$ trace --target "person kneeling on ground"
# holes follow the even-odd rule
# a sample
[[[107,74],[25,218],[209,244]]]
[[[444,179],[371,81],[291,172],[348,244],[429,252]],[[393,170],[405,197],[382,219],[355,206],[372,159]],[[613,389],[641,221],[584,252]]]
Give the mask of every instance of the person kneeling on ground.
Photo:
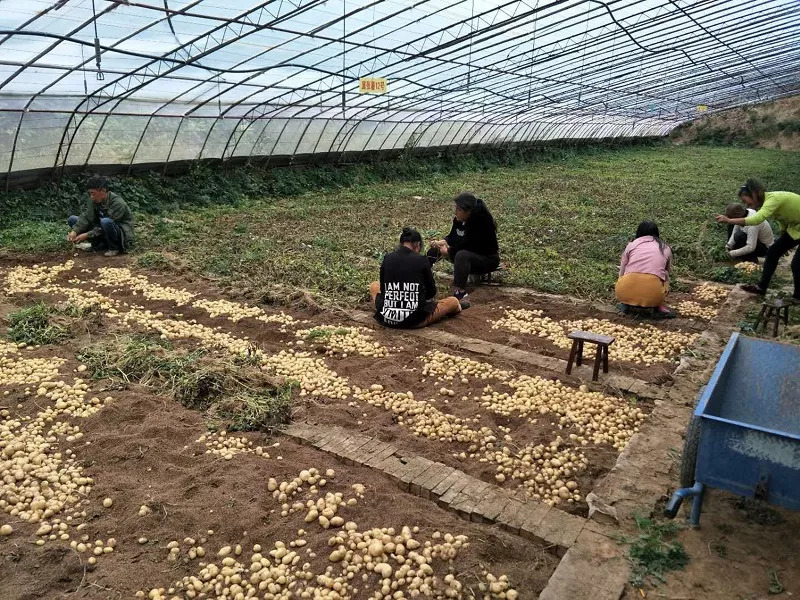
[[[442,240],[433,241],[427,255],[432,266],[440,257],[446,257],[454,263],[454,277],[453,282],[454,296],[459,299],[467,297],[466,287],[470,274],[482,275],[497,270],[500,260],[495,221],[484,202],[470,193],[462,193],[455,198],[455,215],[450,233]]]
[[[676,316],[664,304],[669,288],[669,271],[671,267],[672,253],[670,247],[660,239],[657,225],[651,221],[644,221],[638,226],[635,239],[627,245],[622,255],[618,280],[616,284],[616,296],[623,305],[624,313],[632,307],[653,309],[653,316],[667,318]]]
[[[448,316],[457,314],[470,306],[468,301],[451,296],[437,302],[435,298],[437,291],[429,261],[419,254],[422,246],[422,237],[414,228],[403,228],[400,238],[400,245],[397,250],[385,256],[380,269],[380,281],[370,284],[370,296],[376,310],[375,317],[381,324],[391,327],[410,328],[419,328],[438,322]]]
[[[738,261],[758,263],[758,257],[766,256],[768,248],[774,243],[774,235],[769,222],[765,220],[759,225],[749,226],[733,225],[726,248],[730,257]],[[756,211],[737,203],[731,203],[726,208],[725,213],[726,217],[739,219],[754,215]]]
[[[107,178],[96,176],[89,179],[87,186],[90,199],[81,216],[69,216],[68,223],[71,230],[66,239],[82,250],[101,251],[105,250],[104,256],[111,257],[127,250],[133,240],[133,220],[131,211],[122,198],[110,191]]]
[[[786,191],[766,192],[764,186],[759,180],[751,178],[739,189],[739,197],[750,208],[757,209],[756,214],[741,218],[731,218],[725,215],[716,215],[716,221],[741,226],[753,226],[760,225],[769,217],[774,215],[781,227],[781,234],[768,249],[762,271],[761,279],[758,285],[745,285],[740,288],[747,292],[762,295],[766,293],[779,261],[782,256],[800,244],[800,195]],[[800,302],[800,252],[795,252],[791,265],[794,283],[793,299]]]

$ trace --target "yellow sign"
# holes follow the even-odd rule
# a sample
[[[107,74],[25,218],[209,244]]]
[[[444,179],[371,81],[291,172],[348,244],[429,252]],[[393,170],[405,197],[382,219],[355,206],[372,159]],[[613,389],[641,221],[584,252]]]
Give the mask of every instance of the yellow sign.
[[[701,104],[697,106],[697,111],[700,112],[704,112],[708,110],[708,106],[704,104]]]
[[[360,79],[359,93],[374,94],[385,94],[388,90],[387,79],[383,78],[378,78],[364,77]]]

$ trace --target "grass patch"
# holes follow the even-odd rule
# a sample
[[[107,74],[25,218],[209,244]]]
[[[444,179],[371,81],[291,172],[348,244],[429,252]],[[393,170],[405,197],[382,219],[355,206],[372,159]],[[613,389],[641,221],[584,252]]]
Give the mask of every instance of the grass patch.
[[[612,299],[620,255],[641,220],[655,219],[675,254],[673,282],[680,277],[705,278],[722,266],[717,278],[733,279],[721,250],[726,240],[726,228],[713,222],[713,215],[723,210],[745,178],[756,174],[772,189],[800,190],[796,153],[775,150],[658,145],[654,146],[547,150],[537,158],[523,152],[402,160],[348,168],[288,169],[267,173],[256,169],[200,170],[178,178],[141,177],[118,180],[117,191],[137,208],[137,242],[149,250],[138,257],[158,267],[158,255],[179,257],[188,274],[207,274],[258,299],[286,298],[285,290],[299,290],[341,305],[354,305],[365,300],[369,283],[377,278],[382,255],[394,249],[402,226],[415,226],[428,239],[445,235],[452,220],[452,197],[466,188],[484,198],[497,220],[505,282],[548,292],[601,300]]]
[[[56,344],[70,337],[69,327],[65,324],[61,311],[52,306],[40,302],[9,315],[8,337],[14,342],[37,346],[41,345]]]
[[[771,595],[781,594],[785,589],[782,583],[779,578],[779,572],[774,569],[770,569],[769,574],[769,580],[768,593]]]
[[[161,252],[147,251],[138,256],[136,260],[138,266],[143,268],[154,269],[167,269],[170,265],[169,261]]]
[[[271,432],[290,421],[292,391],[295,387],[290,383],[278,383],[270,379],[246,357],[241,360],[228,360],[211,355],[203,350],[186,351],[156,337],[143,335],[127,335],[83,348],[77,357],[89,368],[95,379],[109,379],[149,386],[161,393],[168,393],[186,407],[208,411],[213,417],[227,421],[227,428],[234,430],[261,430]]]
[[[24,253],[37,252],[51,252],[61,250],[67,247],[66,237],[68,232],[66,221],[62,223],[52,222],[32,222],[26,221],[15,223],[11,227],[5,228],[0,227],[0,247],[11,251]]]
[[[649,583],[665,582],[665,575],[670,571],[683,569],[690,559],[681,542],[672,540],[680,528],[674,522],[658,523],[654,520],[634,515],[639,534],[635,539],[621,539],[620,541],[629,545],[628,555],[632,568],[630,582],[632,586],[640,588]]]

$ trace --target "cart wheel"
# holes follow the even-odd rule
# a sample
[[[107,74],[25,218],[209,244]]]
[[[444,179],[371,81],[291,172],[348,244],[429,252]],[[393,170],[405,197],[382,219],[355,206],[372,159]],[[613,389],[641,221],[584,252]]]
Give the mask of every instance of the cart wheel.
[[[682,488],[687,488],[692,487],[695,483],[695,473],[701,430],[701,419],[693,414],[689,423],[685,437],[680,472],[680,484]]]

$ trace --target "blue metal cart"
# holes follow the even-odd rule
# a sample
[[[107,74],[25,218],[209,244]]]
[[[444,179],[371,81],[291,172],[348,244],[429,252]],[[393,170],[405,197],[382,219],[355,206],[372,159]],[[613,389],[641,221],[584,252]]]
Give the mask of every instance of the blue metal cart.
[[[760,339],[750,338],[733,333],[706,387],[702,390],[686,435],[681,472],[681,488],[674,493],[664,511],[667,517],[674,518],[684,498],[693,498],[690,523],[698,526],[705,486],[710,486],[793,510],[800,510],[800,347]]]

